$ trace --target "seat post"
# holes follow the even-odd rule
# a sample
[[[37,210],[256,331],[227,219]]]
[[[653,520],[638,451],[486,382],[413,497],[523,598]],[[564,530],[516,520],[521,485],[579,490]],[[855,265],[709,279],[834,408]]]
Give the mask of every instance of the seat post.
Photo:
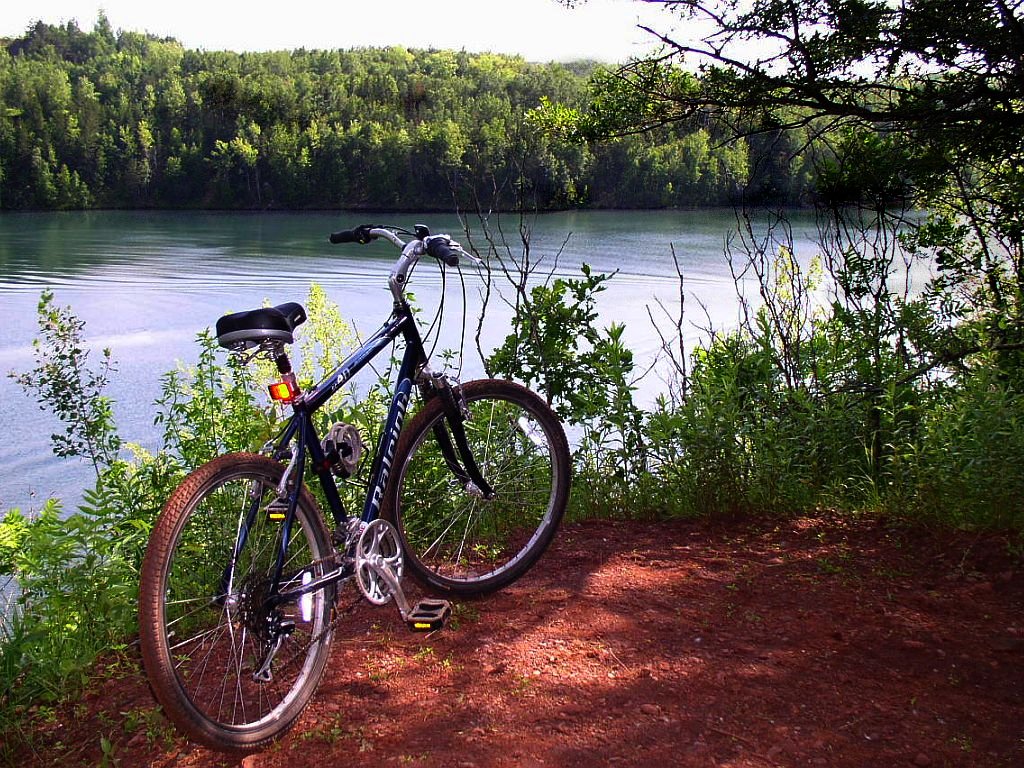
[[[270,352],[278,371],[282,376],[283,379],[289,382],[293,391],[297,394],[299,389],[284,343],[274,341],[271,346]]]
[[[274,361],[278,370],[282,375],[291,373],[292,369],[288,355],[283,349],[278,350],[274,356]]]
[[[274,349],[270,351],[278,371],[281,375],[282,381],[287,383],[291,398],[290,402],[299,395],[301,391],[294,373],[288,356],[284,349],[284,344],[276,343]]]

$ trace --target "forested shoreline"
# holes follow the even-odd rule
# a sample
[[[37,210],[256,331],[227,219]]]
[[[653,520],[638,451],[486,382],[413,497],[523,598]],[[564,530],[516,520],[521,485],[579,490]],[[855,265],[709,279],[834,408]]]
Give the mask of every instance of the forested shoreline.
[[[90,33],[71,22],[59,27],[39,22],[21,38],[2,41],[0,72],[0,210],[114,208],[450,210],[454,208],[649,208],[733,205],[741,201],[791,206],[803,203],[813,176],[781,133],[734,138],[712,121],[689,121],[589,146],[538,129],[533,116],[542,104],[583,105],[596,62],[535,64],[514,56],[393,47],[253,53],[189,50],[173,39],[113,30],[103,15]]]

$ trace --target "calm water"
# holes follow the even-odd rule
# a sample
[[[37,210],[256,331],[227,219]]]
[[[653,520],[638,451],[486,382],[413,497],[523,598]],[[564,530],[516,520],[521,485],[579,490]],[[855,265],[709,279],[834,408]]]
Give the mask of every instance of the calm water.
[[[371,220],[410,226],[423,221],[435,232],[447,231],[465,243],[457,218],[442,215],[272,214],[96,212],[49,214],[9,214],[0,216],[0,373],[31,368],[38,296],[45,287],[86,322],[85,336],[93,350],[111,347],[118,369],[110,390],[121,437],[153,450],[159,447],[159,435],[152,423],[162,373],[195,359],[194,337],[225,312],[248,309],[269,301],[304,300],[311,282],[319,282],[359,331],[370,333],[383,321],[391,305],[385,278],[398,252],[389,244],[330,246],[325,239],[328,232]],[[692,341],[709,321],[697,301],[704,303],[713,326],[726,327],[736,324],[735,290],[724,259],[724,243],[736,224],[731,212],[581,212],[543,215],[532,222],[531,255],[561,274],[577,274],[581,261],[602,272],[620,271],[598,301],[602,323],[625,322],[628,341],[640,361],[652,360],[659,346],[646,310],[660,300],[673,310],[678,304],[678,285],[672,259],[673,248],[684,272],[688,319],[686,335]],[[60,427],[4,375],[0,381],[0,418],[6,438],[0,446],[0,508],[37,508],[47,496],[55,496],[75,506],[91,471],[82,463],[53,458],[47,437]],[[425,259],[414,274],[412,287],[425,316],[432,316],[442,292],[439,270]],[[441,346],[458,347],[463,291],[451,272],[445,290],[447,320]],[[507,316],[498,303],[484,344],[494,347],[507,329]],[[797,219],[794,234],[799,250],[812,253],[813,221]],[[463,269],[472,314],[480,279],[472,267]],[[501,221],[514,253],[519,254],[517,220],[505,216]],[[653,375],[640,384],[641,398],[652,398],[661,385]],[[480,370],[469,331],[466,368],[469,374]]]

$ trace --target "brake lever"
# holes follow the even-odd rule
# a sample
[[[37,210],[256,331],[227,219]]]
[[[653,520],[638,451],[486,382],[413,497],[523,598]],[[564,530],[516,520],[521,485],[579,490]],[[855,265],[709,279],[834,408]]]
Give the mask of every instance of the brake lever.
[[[465,257],[479,268],[485,266],[484,261],[472,253],[463,248],[459,243],[449,238],[449,247],[455,251],[461,256]]]

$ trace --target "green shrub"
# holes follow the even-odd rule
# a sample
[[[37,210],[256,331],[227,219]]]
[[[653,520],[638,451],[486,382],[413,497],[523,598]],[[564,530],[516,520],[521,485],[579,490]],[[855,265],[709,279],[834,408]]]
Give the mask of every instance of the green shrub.
[[[949,525],[974,529],[1024,530],[1024,398],[991,370],[982,370],[958,388],[945,391],[922,420],[919,441],[908,447],[904,481],[909,488],[903,497],[913,513]]]

